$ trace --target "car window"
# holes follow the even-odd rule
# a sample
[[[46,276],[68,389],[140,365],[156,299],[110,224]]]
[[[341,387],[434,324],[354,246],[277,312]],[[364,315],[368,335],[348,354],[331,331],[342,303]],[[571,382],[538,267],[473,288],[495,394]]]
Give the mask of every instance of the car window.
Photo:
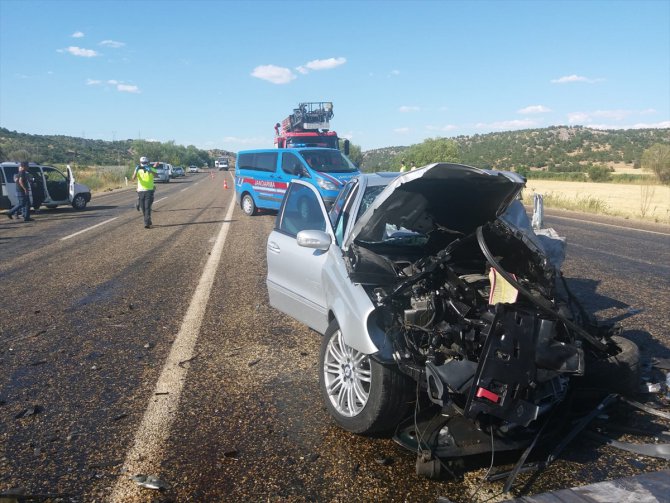
[[[329,216],[332,225],[335,230],[335,238],[338,245],[341,245],[344,239],[344,233],[350,218],[352,205],[358,191],[358,184],[356,180],[348,182],[341,191],[333,206],[330,211]]]
[[[19,174],[18,173],[18,166],[5,166],[3,170],[6,174],[6,179],[9,183],[13,183],[15,175]]]
[[[284,201],[277,228],[281,231],[292,236],[303,230],[326,230],[326,220],[316,195],[310,188],[300,184],[293,183],[289,187]]]
[[[356,218],[356,221],[364,213],[376,198],[386,187],[385,185],[378,185],[374,186],[368,186],[365,191],[362,198]]]
[[[47,183],[52,182],[52,183],[65,182],[67,181],[65,176],[59,171],[53,168],[45,167],[44,166],[43,171]]]
[[[282,160],[281,167],[284,172],[291,175],[299,175],[299,174],[303,168],[303,166],[298,157],[294,154],[289,152],[285,152],[282,156]]]

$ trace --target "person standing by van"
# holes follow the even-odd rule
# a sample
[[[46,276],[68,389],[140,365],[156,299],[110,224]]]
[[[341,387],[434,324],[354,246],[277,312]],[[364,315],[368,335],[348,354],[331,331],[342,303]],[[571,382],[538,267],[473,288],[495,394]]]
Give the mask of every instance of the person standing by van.
[[[140,159],[140,165],[136,166],[132,176],[132,180],[138,179],[138,184],[137,190],[138,194],[138,202],[143,214],[145,228],[150,229],[152,225],[151,211],[154,198],[155,185],[154,184],[154,176],[158,162],[154,163],[154,168],[150,167],[147,157],[142,156]]]
[[[16,188],[18,203],[8,212],[8,216],[11,220],[14,214],[18,214],[21,210],[25,222],[32,221],[35,219],[30,218],[30,183],[28,169],[28,162],[22,161],[19,166],[18,173],[16,177]]]

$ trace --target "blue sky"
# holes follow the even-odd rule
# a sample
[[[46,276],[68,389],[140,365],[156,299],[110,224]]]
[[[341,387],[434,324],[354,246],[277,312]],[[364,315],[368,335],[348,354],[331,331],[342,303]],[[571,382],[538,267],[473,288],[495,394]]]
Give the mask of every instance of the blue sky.
[[[273,126],[302,101],[333,101],[332,128],[364,149],[415,144],[427,138],[477,134],[554,125],[582,125],[601,128],[670,127],[670,1],[358,1],[60,1],[0,0],[0,126],[30,134],[59,134],[105,140],[139,138],[236,151],[273,146]]]

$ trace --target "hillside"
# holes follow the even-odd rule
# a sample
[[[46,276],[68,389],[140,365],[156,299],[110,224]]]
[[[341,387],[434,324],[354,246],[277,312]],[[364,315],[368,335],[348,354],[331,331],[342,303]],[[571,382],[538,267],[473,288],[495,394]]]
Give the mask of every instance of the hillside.
[[[654,143],[670,143],[670,129],[597,130],[579,126],[572,127],[556,126],[547,128],[504,132],[447,138],[457,144],[459,162],[482,168],[517,169],[547,168],[556,172],[577,171],[586,164],[628,164],[632,167],[638,167],[642,152]],[[25,151],[29,159],[38,162],[53,164],[75,163],[79,165],[134,165],[139,154],[133,151],[140,140],[107,141],[56,135],[32,135],[0,128],[0,160],[10,160],[18,152]],[[363,152],[361,167],[364,171],[397,170],[402,160],[410,163],[412,149],[417,145],[387,147]],[[179,148],[183,151],[179,163],[190,164],[192,155],[211,166],[215,157],[226,155],[234,159],[236,153],[221,149],[203,151],[191,146]],[[174,141],[156,145],[171,153],[175,149]]]
[[[572,127],[556,126],[547,128],[512,131],[470,136],[459,136],[448,139],[457,143],[459,162],[482,168],[510,169],[527,168],[545,168],[558,171],[573,171],[577,165],[588,163],[594,164],[625,163],[638,166],[644,150],[655,143],[670,143],[670,129],[597,130],[579,126]],[[371,150],[363,152],[362,168],[368,171],[383,169],[397,169],[402,159],[410,163],[411,147],[401,147],[397,146]]]
[[[137,163],[137,157],[144,154],[135,152],[137,144],[143,141],[130,139],[114,141],[97,140],[59,135],[35,135],[16,132],[0,127],[0,161],[17,160],[17,154],[34,162],[50,164],[59,164],[74,163],[81,166],[128,165],[133,165]],[[215,157],[227,155],[235,158],[235,153],[220,149],[205,151],[190,147],[180,149],[191,154],[179,162],[169,161],[178,164],[188,164],[196,162],[212,166]],[[181,150],[175,148],[174,141],[156,145],[164,147],[163,151]]]

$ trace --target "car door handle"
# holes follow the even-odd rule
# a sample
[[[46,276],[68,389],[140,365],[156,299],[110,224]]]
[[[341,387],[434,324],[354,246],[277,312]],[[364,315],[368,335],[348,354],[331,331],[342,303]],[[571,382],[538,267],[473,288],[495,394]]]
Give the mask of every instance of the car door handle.
[[[269,251],[273,252],[274,253],[280,253],[280,248],[278,244],[274,242],[269,242],[267,246]]]

